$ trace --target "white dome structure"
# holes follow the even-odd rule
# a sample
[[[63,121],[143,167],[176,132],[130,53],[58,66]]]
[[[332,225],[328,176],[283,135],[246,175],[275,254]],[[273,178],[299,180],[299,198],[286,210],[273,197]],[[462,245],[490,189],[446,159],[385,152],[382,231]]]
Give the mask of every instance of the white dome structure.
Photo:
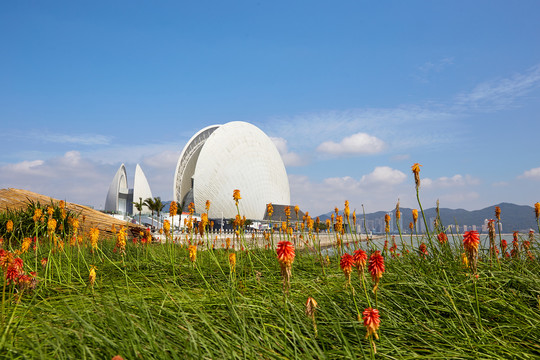
[[[271,139],[262,131],[254,125],[244,122],[230,122],[223,125],[215,125],[204,128],[194,135],[185,146],[178,161],[175,173],[173,199],[180,204],[186,205],[193,201],[197,213],[206,212],[205,207],[207,199],[211,202],[209,218],[233,218],[238,214],[233,197],[233,191],[238,188],[242,198],[239,202],[240,214],[249,219],[262,220],[268,203],[290,204],[290,189],[285,167],[278,151]]]

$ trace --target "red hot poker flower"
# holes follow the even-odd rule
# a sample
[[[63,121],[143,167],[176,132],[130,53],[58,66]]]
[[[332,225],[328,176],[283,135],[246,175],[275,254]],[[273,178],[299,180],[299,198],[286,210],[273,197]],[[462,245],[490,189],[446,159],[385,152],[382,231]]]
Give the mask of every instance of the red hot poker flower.
[[[293,263],[295,256],[295,251],[294,247],[292,243],[288,241],[280,241],[277,246],[276,252],[277,252],[279,262],[288,266],[289,266]]]
[[[367,260],[367,255],[364,250],[359,249],[354,252],[353,258],[355,265],[355,266],[359,271],[363,271],[365,267]]]
[[[437,237],[440,243],[443,244],[447,242],[448,240],[447,236],[444,232],[440,232],[442,233],[439,233]]]
[[[474,230],[471,231],[469,231],[465,232],[464,236],[463,241],[464,248],[468,251],[472,251],[473,250],[478,251],[479,241],[480,240],[478,232]]]
[[[473,230],[474,231],[469,231],[465,232],[463,240],[463,244],[465,249],[467,253],[468,261],[472,271],[476,274],[477,267],[478,253],[478,249],[480,240],[478,232]]]
[[[290,287],[290,283],[292,264],[294,260],[295,253],[294,247],[292,243],[288,241],[280,241],[277,246],[277,254],[281,269],[281,273],[283,280],[283,289],[285,293],[288,293]]]
[[[427,248],[425,243],[421,243],[419,247],[419,250],[421,254],[425,257],[425,256],[429,254],[428,253]]]
[[[366,334],[366,338],[372,335],[377,339],[378,339],[377,331],[380,325],[380,321],[379,310],[371,308],[366,308],[362,314],[363,316],[363,324],[366,328],[367,332]]]
[[[369,262],[368,269],[371,274],[372,279],[375,283],[374,291],[376,291],[380,279],[385,270],[384,261],[384,259],[380,252],[381,251],[375,251],[370,257]]]
[[[340,264],[341,268],[344,272],[346,271],[350,272],[352,268],[354,265],[354,261],[353,256],[347,253],[345,253],[341,258]]]
[[[340,262],[340,266],[348,282],[350,282],[350,275],[352,271],[352,267],[354,266],[354,261],[353,256],[347,253],[345,253],[341,258]]]
[[[506,240],[504,239],[502,239],[500,244],[502,252],[505,253],[508,245]]]

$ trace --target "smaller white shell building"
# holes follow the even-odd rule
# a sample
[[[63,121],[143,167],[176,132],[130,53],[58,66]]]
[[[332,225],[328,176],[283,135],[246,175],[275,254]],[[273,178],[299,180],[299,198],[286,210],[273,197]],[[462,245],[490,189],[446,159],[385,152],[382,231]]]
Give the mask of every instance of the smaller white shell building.
[[[288,179],[284,164],[276,147],[272,141],[262,130],[251,124],[244,122],[230,122],[223,125],[213,125],[200,130],[188,141],[179,158],[174,177],[173,199],[185,209],[190,202],[195,203],[195,213],[204,213],[207,199],[211,202],[209,218],[235,218],[237,211],[233,197],[233,191],[238,188],[242,198],[239,202],[240,215],[253,220],[262,220],[268,203],[289,205],[290,201],[290,192]]]
[[[106,199],[105,206],[105,211],[122,214],[133,214],[133,201],[138,202],[140,197],[143,201],[148,198],[153,198],[149,184],[143,171],[139,164],[136,165],[134,180],[134,185],[132,189],[128,189],[127,176],[125,165],[121,164],[110,185]],[[150,210],[144,205],[142,213],[150,213]]]

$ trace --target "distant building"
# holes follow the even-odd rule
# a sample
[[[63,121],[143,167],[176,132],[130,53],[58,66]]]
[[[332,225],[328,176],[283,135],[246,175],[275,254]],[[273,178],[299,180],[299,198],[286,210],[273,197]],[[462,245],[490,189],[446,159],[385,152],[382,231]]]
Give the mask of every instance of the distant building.
[[[288,178],[282,158],[272,140],[261,130],[252,124],[238,121],[206,127],[195,134],[185,146],[178,160],[174,178],[173,198],[185,212],[190,202],[195,204],[195,213],[206,213],[206,201],[210,200],[209,218],[234,218],[238,213],[252,220],[263,220],[267,204],[290,204],[290,192]],[[235,189],[240,190],[241,198],[237,209],[232,195]]]
[[[131,215],[139,212],[136,210],[134,211],[133,201],[137,202],[141,199],[144,200],[148,198],[153,198],[149,184],[143,171],[139,164],[136,165],[133,188],[129,189],[128,186],[126,169],[124,164],[121,164],[110,185],[107,195],[105,205],[105,211],[125,215]],[[142,213],[150,213],[150,210],[144,205]]]

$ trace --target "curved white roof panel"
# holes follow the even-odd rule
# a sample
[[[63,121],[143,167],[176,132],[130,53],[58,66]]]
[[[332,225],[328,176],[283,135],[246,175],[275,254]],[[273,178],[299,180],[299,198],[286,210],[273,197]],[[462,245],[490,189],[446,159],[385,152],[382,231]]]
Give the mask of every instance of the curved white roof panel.
[[[136,166],[134,179],[133,192],[133,202],[139,202],[140,197],[143,201],[149,198],[153,198],[151,190],[149,184],[145,175],[142,169],[138,163]],[[143,206],[142,213],[151,213],[147,206]],[[135,213],[135,210],[132,211]]]
[[[112,181],[109,187],[108,193],[106,198],[105,207],[105,211],[116,212],[126,212],[126,203],[119,201],[120,197],[120,194],[126,194],[127,196],[128,190],[127,177],[126,170],[124,164],[121,164]]]
[[[180,204],[191,188],[191,179],[194,173],[200,151],[208,138],[221,125],[213,125],[204,128],[198,132],[188,141],[181,154],[178,160],[174,178],[173,199],[176,202]]]
[[[189,141],[181,155],[175,176],[175,200],[182,199],[193,186],[193,194],[196,212],[200,213],[205,212],[205,205],[207,200],[211,200],[210,217],[220,217],[231,218],[238,214],[232,197],[234,189],[239,189],[242,197],[239,203],[240,214],[250,219],[263,219],[267,203],[284,204],[290,204],[290,193],[288,180],[285,167],[277,149],[268,136],[254,125],[244,122],[231,122],[220,126],[214,126],[206,139],[200,143],[196,150],[191,150],[192,156],[185,156],[187,147],[194,147],[192,141],[197,135]],[[180,172],[182,162],[186,162],[190,166],[184,166],[184,173]],[[207,128],[197,134],[203,133]],[[189,177],[189,183],[185,182]]]

